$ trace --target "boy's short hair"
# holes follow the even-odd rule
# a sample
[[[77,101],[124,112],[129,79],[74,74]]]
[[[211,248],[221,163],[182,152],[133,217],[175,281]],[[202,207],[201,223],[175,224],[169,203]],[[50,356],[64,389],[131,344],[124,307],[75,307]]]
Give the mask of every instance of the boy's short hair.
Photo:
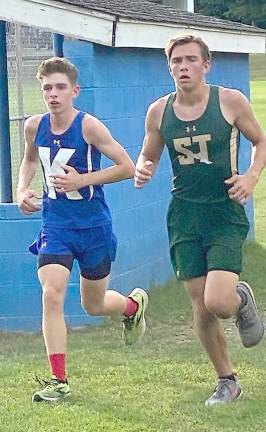
[[[57,57],[52,57],[42,61],[38,68],[37,74],[36,76],[39,81],[42,82],[43,78],[44,77],[50,75],[54,73],[61,73],[66,74],[72,84],[76,84],[77,83],[78,75],[78,70],[75,65],[65,58]]]
[[[190,34],[184,34],[178,36],[174,38],[169,39],[166,45],[165,49],[165,53],[167,57],[168,63],[170,62],[173,50],[176,46],[179,46],[187,44],[192,42],[198,44],[201,50],[201,54],[204,61],[210,61],[211,59],[211,54],[208,46],[201,37],[196,35]]]

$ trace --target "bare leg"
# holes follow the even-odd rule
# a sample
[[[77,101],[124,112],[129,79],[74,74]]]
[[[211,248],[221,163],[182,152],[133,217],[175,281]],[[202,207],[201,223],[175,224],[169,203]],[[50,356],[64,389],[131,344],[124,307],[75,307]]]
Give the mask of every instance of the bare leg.
[[[41,267],[38,271],[38,275],[43,288],[43,334],[47,353],[50,363],[52,378],[44,387],[33,394],[32,399],[33,402],[51,401],[54,402],[68,398],[70,395],[70,391],[68,383],[66,379],[65,366],[65,360],[67,340],[67,331],[64,316],[64,303],[67,284],[69,278],[70,272],[66,267],[56,264],[51,264]]]
[[[204,303],[204,296],[206,277],[202,277],[200,278],[196,278],[185,282],[186,288],[191,298],[194,314],[195,324],[196,330],[202,345],[205,349],[216,371],[218,376],[224,376],[232,374],[232,366],[229,357],[223,329],[215,315],[208,311]]]
[[[38,275],[43,288],[43,332],[46,349],[48,355],[55,353],[66,353],[67,333],[64,315],[64,303],[67,284],[71,272],[66,267],[56,264],[50,264],[39,268]]]
[[[90,280],[86,279],[81,276],[80,281],[81,301],[82,305],[86,311],[92,315],[122,315],[126,309],[127,303],[127,297],[126,297],[115,291],[111,290],[107,290],[109,285],[110,275],[104,278],[99,280]]]
[[[219,270],[215,270],[208,273],[205,285],[204,300],[205,305],[208,310],[220,318],[230,318],[235,315],[236,315],[239,309],[241,301],[240,297],[236,290],[239,279],[239,276],[236,274],[231,272]]]
[[[81,303],[85,310],[92,315],[127,315],[123,321],[122,332],[122,339],[126,345],[132,345],[142,338],[146,329],[145,312],[148,302],[148,297],[146,292],[139,288],[135,288],[130,295],[130,303],[128,298],[112,290],[107,290],[109,282],[109,276],[99,280],[88,280],[82,277],[81,278]],[[132,309],[131,301],[133,303],[134,313]]]

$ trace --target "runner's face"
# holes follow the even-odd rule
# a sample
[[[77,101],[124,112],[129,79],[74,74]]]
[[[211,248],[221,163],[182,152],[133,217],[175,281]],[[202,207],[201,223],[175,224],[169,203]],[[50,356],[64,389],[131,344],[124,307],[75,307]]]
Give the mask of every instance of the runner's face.
[[[196,42],[192,42],[179,46],[175,46],[172,52],[171,58],[169,62],[169,69],[172,76],[175,82],[177,87],[184,90],[189,90],[197,86],[204,81],[205,75],[210,69],[210,61],[203,60],[200,47]]]
[[[73,98],[77,96],[79,92],[79,86],[75,84],[71,83],[67,75],[63,73],[54,73],[47,76],[44,76],[42,82],[42,89],[43,97],[49,111],[55,114],[60,113],[73,106]]]

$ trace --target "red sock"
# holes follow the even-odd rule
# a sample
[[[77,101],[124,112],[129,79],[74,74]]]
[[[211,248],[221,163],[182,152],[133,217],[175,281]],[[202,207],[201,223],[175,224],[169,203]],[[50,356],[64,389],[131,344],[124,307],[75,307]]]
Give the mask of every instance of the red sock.
[[[127,303],[126,308],[123,315],[126,316],[133,316],[135,315],[137,311],[139,306],[137,302],[132,299],[133,298],[128,297],[127,299]]]
[[[55,353],[49,355],[49,359],[51,368],[52,375],[54,375],[58,380],[65,381],[66,379],[65,366],[65,362],[66,354],[64,353]]]

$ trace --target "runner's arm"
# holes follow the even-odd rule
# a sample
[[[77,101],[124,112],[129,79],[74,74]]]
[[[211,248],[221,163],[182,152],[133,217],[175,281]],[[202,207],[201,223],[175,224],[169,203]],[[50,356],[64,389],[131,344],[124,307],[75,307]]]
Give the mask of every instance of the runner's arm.
[[[17,199],[18,205],[22,212],[26,214],[30,214],[33,212],[40,210],[40,206],[33,203],[32,198],[34,197],[38,198],[37,193],[29,189],[30,183],[36,172],[37,167],[39,161],[38,150],[34,143],[34,141],[38,125],[41,117],[37,115],[26,120],[24,128],[25,146],[25,151],[23,159],[20,168],[19,173],[19,177],[17,189]]]

